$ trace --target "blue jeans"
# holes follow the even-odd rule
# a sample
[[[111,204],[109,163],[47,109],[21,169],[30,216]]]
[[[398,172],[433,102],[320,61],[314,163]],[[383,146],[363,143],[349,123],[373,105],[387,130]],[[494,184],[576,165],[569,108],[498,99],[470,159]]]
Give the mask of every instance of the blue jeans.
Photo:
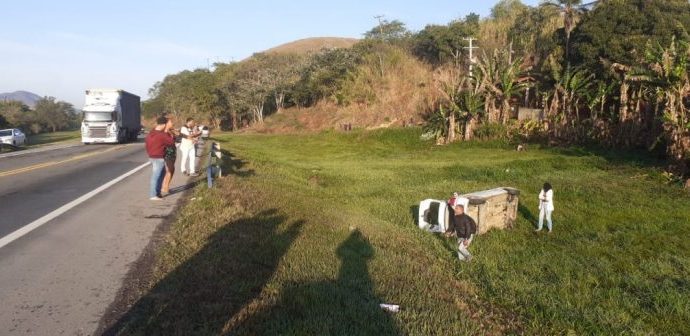
[[[165,162],[163,158],[158,159],[150,158],[152,169],[152,173],[150,181],[149,192],[149,196],[152,197],[160,196],[161,192],[162,183],[165,175]]]

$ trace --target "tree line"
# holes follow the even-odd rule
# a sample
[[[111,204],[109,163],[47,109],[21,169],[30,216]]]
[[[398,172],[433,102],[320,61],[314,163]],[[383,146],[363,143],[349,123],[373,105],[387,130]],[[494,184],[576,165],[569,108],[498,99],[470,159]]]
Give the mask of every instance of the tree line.
[[[33,109],[19,101],[0,101],[0,128],[17,128],[21,129],[28,134],[35,134],[49,132],[78,129],[81,121],[80,117],[71,104],[63,101],[59,101],[52,97],[45,97],[38,100]]]
[[[642,148],[666,153],[674,173],[688,175],[690,152],[690,121],[688,113],[690,90],[690,47],[690,3],[685,0],[602,0],[586,3],[576,0],[551,0],[534,7],[522,4],[519,0],[502,0],[495,5],[487,19],[471,14],[443,25],[429,25],[417,32],[409,31],[403,22],[383,20],[364,34],[364,38],[350,49],[331,49],[303,55],[257,54],[241,62],[215,64],[214,69],[200,69],[169,75],[151,89],[151,99],[144,103],[144,114],[152,115],[164,112],[207,119],[214,125],[234,129],[263,121],[265,116],[292,107],[309,107],[325,100],[343,106],[377,99],[372,94],[373,77],[354,80],[363,64],[376,67],[370,76],[384,76],[389,62],[402,53],[427,63],[433,71],[432,84],[436,91],[431,108],[425,112],[427,136],[436,138],[439,143],[490,137],[516,138],[522,141],[546,141],[565,144],[590,143],[618,148]],[[539,120],[515,121],[519,106],[542,111]]]

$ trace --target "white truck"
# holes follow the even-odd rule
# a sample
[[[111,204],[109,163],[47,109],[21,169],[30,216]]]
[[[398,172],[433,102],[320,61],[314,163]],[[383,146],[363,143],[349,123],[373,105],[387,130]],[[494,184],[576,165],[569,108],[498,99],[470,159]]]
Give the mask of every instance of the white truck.
[[[91,89],[86,90],[85,101],[85,105],[83,109],[83,119],[81,127],[82,141],[85,144],[96,143],[123,143],[136,140],[141,129],[141,110],[140,97],[122,90],[114,89]]]

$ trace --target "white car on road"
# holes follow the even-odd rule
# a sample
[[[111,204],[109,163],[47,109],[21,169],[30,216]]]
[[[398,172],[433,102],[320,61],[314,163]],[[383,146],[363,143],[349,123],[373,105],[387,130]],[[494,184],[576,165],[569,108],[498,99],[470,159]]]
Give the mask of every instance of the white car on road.
[[[20,130],[15,128],[13,129],[8,129],[0,130],[0,143],[5,144],[9,144],[15,146],[20,146],[26,144],[26,135]]]

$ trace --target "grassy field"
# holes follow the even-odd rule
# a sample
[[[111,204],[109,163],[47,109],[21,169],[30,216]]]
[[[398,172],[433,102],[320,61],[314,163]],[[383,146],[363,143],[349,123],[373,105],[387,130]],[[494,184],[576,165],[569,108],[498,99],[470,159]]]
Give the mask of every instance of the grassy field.
[[[81,135],[80,130],[75,130],[73,131],[62,131],[50,133],[42,133],[30,136],[28,138],[27,144],[32,147],[52,143],[70,140],[80,139]]]
[[[225,177],[214,190],[198,187],[192,201],[184,207],[157,256],[153,278],[144,288],[144,295],[110,332],[127,334],[388,335],[539,334],[690,334],[690,195],[678,187],[666,185],[654,162],[632,154],[530,148],[527,152],[517,152],[501,144],[463,143],[440,147],[419,140],[419,130],[404,129],[342,134],[329,132],[311,135],[231,135],[219,137],[226,152]],[[457,262],[452,240],[424,232],[415,227],[413,209],[424,198],[447,198],[452,191],[467,192],[510,185],[521,190],[519,222],[513,230],[490,232],[477,238],[471,247],[475,257],[471,263]],[[534,234],[538,190],[544,181],[551,181],[555,191],[554,234]],[[400,313],[388,313],[378,308],[379,303],[400,304]]]

